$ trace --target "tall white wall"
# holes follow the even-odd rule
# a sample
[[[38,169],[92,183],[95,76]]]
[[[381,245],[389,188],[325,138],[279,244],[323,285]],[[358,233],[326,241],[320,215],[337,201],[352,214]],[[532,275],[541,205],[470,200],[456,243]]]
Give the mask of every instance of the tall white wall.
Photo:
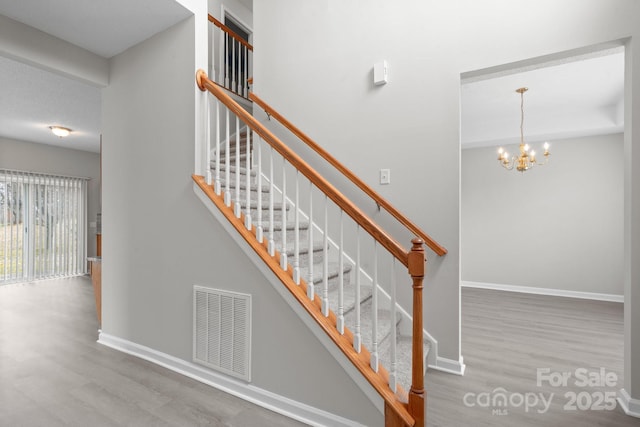
[[[36,172],[49,174],[82,177],[90,178],[87,185],[87,218],[88,222],[95,222],[100,208],[100,154],[35,143],[4,138],[0,137],[0,168]],[[87,227],[87,256],[96,256],[96,228]]]
[[[103,333],[144,346],[188,362],[192,357],[192,285],[198,285],[251,294],[253,298],[252,380],[250,385],[368,425],[381,425],[381,415],[356,385],[289,307],[195,195],[191,178],[194,168],[196,130],[194,126],[196,103],[204,95],[196,88],[194,62],[194,18],[191,18],[110,59],[110,84],[103,92],[103,278]]]
[[[456,361],[461,353],[460,342],[459,276],[460,256],[460,74],[616,41],[627,46],[627,68],[625,98],[625,260],[624,264],[626,333],[625,389],[640,400],[640,315],[640,264],[632,262],[640,251],[640,190],[640,159],[640,137],[632,132],[640,126],[640,108],[632,108],[640,102],[640,24],[640,2],[625,0],[592,0],[488,1],[458,0],[436,1],[406,0],[400,3],[378,0],[365,2],[334,0],[303,2],[295,0],[277,0],[254,3],[254,90],[369,183],[375,186],[379,167],[391,168],[392,184],[379,190],[391,201],[450,250],[444,259],[431,256],[425,292],[426,327],[438,338],[440,355]],[[372,64],[385,58],[389,65],[389,84],[378,87],[372,86]],[[400,300],[407,305],[406,294]]]
[[[462,269],[462,280],[466,281],[618,295],[624,295],[623,270],[623,206],[623,134],[617,134],[559,141],[553,141],[551,161],[543,167],[536,168],[523,174],[502,169],[496,160],[498,150],[494,147],[462,150],[461,259]],[[510,147],[510,152],[515,152],[518,147]]]

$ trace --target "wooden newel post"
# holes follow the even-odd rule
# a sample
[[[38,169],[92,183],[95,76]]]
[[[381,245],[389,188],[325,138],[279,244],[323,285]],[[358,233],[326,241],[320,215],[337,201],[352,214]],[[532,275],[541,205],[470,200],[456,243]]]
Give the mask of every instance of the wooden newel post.
[[[415,237],[412,241],[412,248],[408,255],[408,270],[413,282],[413,326],[412,359],[412,382],[409,394],[408,411],[414,418],[416,427],[425,427],[425,412],[426,394],[424,388],[424,367],[423,344],[423,309],[422,296],[426,259],[422,240]]]

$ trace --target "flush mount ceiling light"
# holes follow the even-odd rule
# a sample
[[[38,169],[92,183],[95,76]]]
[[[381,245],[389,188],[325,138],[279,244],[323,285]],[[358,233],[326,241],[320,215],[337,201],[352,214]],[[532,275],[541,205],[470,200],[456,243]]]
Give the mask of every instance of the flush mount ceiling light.
[[[514,155],[511,159],[502,146],[498,151],[498,161],[506,170],[511,170],[515,167],[518,172],[524,172],[536,165],[544,165],[548,160],[550,155],[549,148],[549,143],[545,142],[543,146],[544,150],[544,163],[537,162],[535,155],[535,151],[532,150],[529,145],[524,142],[523,130],[524,118],[524,104],[523,95],[529,89],[523,86],[515,91],[521,95],[521,107],[520,142],[519,149],[520,153],[518,156]]]
[[[61,138],[64,137],[68,136],[71,132],[72,130],[68,128],[60,126],[49,126],[53,134]]]

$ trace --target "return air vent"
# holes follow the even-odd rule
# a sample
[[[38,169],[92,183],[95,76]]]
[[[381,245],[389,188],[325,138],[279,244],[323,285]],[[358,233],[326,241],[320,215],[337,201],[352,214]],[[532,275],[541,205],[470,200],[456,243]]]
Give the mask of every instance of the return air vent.
[[[194,285],[194,343],[193,354],[194,362],[201,364],[229,375],[250,381],[251,325],[251,296],[249,295],[202,287]]]

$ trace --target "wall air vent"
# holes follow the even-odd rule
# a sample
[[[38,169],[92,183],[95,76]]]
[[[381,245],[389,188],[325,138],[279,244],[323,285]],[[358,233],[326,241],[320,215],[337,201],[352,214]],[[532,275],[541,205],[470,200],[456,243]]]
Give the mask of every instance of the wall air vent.
[[[193,361],[229,375],[245,380],[250,382],[251,324],[251,295],[236,293],[197,286],[194,286]]]

